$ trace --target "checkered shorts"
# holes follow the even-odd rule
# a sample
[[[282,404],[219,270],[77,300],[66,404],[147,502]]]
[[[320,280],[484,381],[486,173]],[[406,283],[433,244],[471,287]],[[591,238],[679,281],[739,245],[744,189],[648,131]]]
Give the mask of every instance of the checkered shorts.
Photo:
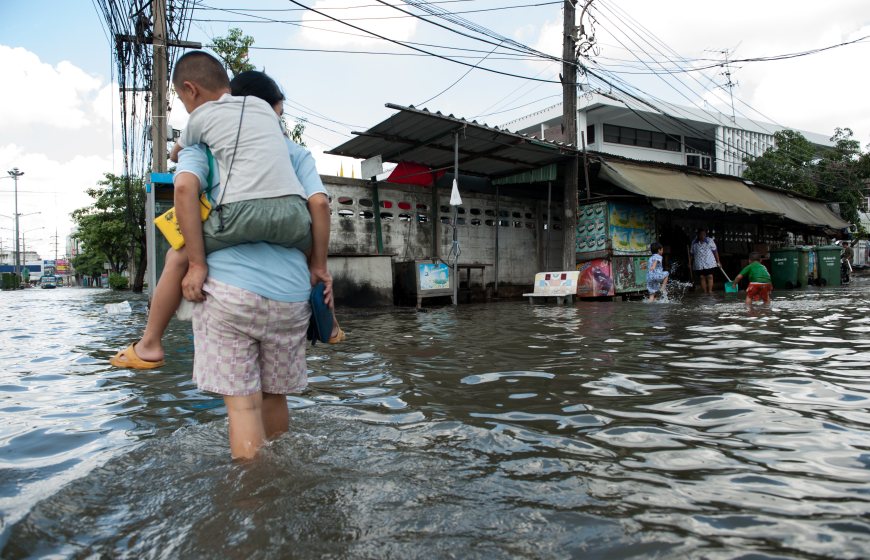
[[[309,302],[280,302],[263,297],[252,292],[207,278],[203,289],[207,299],[193,308],[194,354],[193,378],[200,389],[228,396],[243,396],[257,393],[286,394],[302,391],[308,384],[305,355],[306,333],[310,316]]]

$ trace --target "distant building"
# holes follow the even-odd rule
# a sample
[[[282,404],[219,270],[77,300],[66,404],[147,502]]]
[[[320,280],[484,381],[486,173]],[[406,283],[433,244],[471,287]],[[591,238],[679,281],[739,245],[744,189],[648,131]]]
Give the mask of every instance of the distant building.
[[[75,226],[67,236],[65,242],[65,253],[68,258],[72,259],[81,253],[80,241],[74,237],[78,233],[78,229]]]
[[[640,161],[651,161],[683,165],[741,177],[746,167],[743,162],[744,156],[758,156],[774,145],[774,133],[789,128],[766,122],[737,117],[734,121],[714,109],[707,110],[664,103],[657,101],[650,103],[667,113],[668,118],[640,101],[624,102],[606,93],[589,93],[578,98],[578,138],[574,141],[565,138],[562,129],[562,103],[557,104],[529,115],[504,124],[503,128],[547,140],[569,142],[581,146],[580,132],[584,132],[586,145],[589,150],[616,155]],[[828,136],[817,133],[798,131],[812,143],[820,147],[833,146]]]

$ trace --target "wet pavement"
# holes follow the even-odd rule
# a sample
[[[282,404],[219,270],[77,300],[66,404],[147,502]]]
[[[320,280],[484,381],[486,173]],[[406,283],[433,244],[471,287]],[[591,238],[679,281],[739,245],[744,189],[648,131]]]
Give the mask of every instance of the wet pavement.
[[[848,288],[776,293],[772,308],[747,310],[737,298],[688,296],[675,303],[576,303],[573,307],[507,302],[425,310],[339,311],[350,340],[338,346],[319,345],[309,350],[310,390],[291,399],[291,433],[279,439],[252,465],[229,462],[223,401],[198,391],[191,382],[192,346],[189,323],[173,322],[168,337],[167,367],[138,373],[109,367],[106,359],[137,336],[145,321],[145,299],[139,296],[73,288],[0,292],[0,306],[8,317],[0,337],[0,557],[36,557],[465,558],[863,558],[870,547],[870,284],[857,277]],[[128,298],[134,313],[109,316],[102,306]]]

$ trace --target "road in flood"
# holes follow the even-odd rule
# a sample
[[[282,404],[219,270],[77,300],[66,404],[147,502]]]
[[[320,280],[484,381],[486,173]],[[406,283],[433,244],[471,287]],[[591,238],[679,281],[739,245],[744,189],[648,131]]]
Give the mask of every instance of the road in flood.
[[[737,299],[689,296],[680,303],[578,303],[570,308],[512,302],[444,308],[340,312],[349,342],[333,347],[318,345],[309,351],[310,391],[292,399],[291,433],[279,439],[252,465],[230,463],[222,401],[197,391],[190,380],[193,347],[188,323],[172,323],[166,367],[148,373],[109,368],[107,357],[136,337],[145,322],[144,298],[87,289],[32,290],[0,293],[0,306],[8,317],[0,333],[0,551],[2,558],[44,557],[437,558],[862,558],[870,546],[870,283],[857,278],[849,288],[777,294],[772,308],[747,310]],[[102,305],[126,298],[134,305],[131,315],[106,315]]]

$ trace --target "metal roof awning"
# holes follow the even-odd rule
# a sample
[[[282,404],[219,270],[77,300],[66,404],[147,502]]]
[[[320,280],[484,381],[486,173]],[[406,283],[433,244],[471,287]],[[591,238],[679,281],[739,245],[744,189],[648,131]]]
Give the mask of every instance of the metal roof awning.
[[[706,176],[668,168],[645,166],[609,161],[602,161],[598,177],[628,191],[649,198],[652,205],[658,208],[670,210],[683,210],[694,208],[727,212],[782,214],[783,212],[767,203],[739,179],[730,180],[725,178]]]
[[[380,155],[383,161],[416,163],[434,169],[452,169],[454,162],[454,133],[460,132],[459,153],[459,168],[463,174],[491,177],[499,177],[537,169],[576,155],[576,147],[541,140],[450,116],[409,107],[387,104],[386,106],[399,112],[364,132],[353,132],[356,137],[329,151],[329,154],[365,159]]]
[[[526,184],[555,181],[557,177],[557,164],[551,164],[540,168],[522,172],[517,174],[499,178],[492,181],[492,185]]]
[[[796,222],[812,226],[840,230],[847,228],[849,224],[838,216],[826,206],[823,202],[796,196],[786,192],[755,186],[749,187],[771,207],[775,208],[787,218]]]

